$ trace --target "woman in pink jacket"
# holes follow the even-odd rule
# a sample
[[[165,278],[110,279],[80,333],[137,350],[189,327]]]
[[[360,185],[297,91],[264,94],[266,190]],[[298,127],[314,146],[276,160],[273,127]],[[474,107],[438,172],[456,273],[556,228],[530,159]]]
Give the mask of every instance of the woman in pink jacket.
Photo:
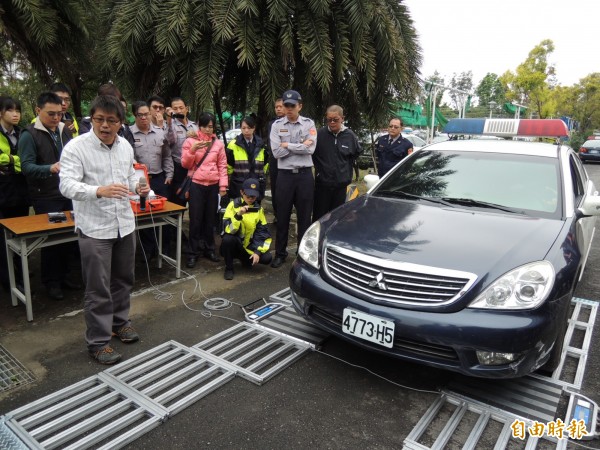
[[[218,139],[214,133],[215,117],[209,113],[202,113],[198,121],[199,129],[195,137],[190,137],[183,142],[181,161],[183,167],[188,169],[188,176],[192,177],[193,182],[190,191],[189,205],[190,225],[189,233],[187,267],[191,268],[195,267],[199,254],[203,252],[204,256],[214,262],[220,261],[215,252],[214,229],[218,203],[218,194],[225,195],[228,184],[227,161],[223,142]]]

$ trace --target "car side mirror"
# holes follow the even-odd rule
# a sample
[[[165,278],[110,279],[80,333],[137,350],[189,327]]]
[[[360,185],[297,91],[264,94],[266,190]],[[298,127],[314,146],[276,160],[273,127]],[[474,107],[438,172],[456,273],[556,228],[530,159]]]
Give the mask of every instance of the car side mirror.
[[[580,207],[577,209],[578,215],[590,217],[591,216],[600,216],[600,196],[597,191],[592,195],[586,195]]]

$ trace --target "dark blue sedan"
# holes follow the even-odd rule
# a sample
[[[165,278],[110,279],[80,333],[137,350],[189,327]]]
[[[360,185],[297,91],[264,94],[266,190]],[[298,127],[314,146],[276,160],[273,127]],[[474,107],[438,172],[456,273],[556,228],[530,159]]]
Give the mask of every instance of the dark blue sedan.
[[[560,362],[571,298],[584,269],[595,228],[595,216],[600,215],[600,197],[576,153],[568,147],[550,143],[481,139],[457,139],[427,146],[408,156],[362,197],[339,208],[312,225],[305,234],[290,275],[293,303],[299,312],[322,329],[365,348],[407,360],[481,377],[501,378],[520,377],[538,369],[551,373]],[[449,132],[456,135],[464,125],[467,134],[522,135],[562,136],[567,131],[561,121],[482,119],[479,124],[472,120],[450,121]]]

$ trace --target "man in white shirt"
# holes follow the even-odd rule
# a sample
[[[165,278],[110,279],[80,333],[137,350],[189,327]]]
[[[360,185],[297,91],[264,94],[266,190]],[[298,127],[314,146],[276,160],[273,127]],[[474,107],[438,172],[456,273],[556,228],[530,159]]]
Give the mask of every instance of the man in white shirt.
[[[84,315],[86,322],[86,339],[89,355],[102,364],[114,364],[122,358],[109,344],[113,335],[126,343],[139,341],[138,333],[132,328],[129,318],[130,294],[134,280],[135,234],[135,218],[127,196],[131,190],[146,197],[151,189],[147,184],[140,188],[133,165],[134,159],[132,146],[117,134],[125,118],[125,112],[119,100],[113,96],[97,96],[91,106],[92,132],[81,135],[70,142],[61,155],[60,190],[64,196],[73,200],[75,219],[75,229],[78,234],[82,265],[82,274],[86,284],[85,293]]]

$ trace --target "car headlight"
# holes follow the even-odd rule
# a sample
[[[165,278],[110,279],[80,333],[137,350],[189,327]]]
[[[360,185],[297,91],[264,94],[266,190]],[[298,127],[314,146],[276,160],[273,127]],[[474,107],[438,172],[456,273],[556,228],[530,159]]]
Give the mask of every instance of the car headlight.
[[[494,282],[468,306],[472,308],[499,309],[513,310],[524,309],[533,309],[540,305],[548,296],[553,286],[555,274],[552,264],[546,261],[539,261],[522,266],[507,273]]]
[[[298,251],[298,256],[302,258],[307,263],[317,269],[319,269],[319,246],[320,226],[320,222],[317,221],[310,226],[305,233],[301,241]]]

